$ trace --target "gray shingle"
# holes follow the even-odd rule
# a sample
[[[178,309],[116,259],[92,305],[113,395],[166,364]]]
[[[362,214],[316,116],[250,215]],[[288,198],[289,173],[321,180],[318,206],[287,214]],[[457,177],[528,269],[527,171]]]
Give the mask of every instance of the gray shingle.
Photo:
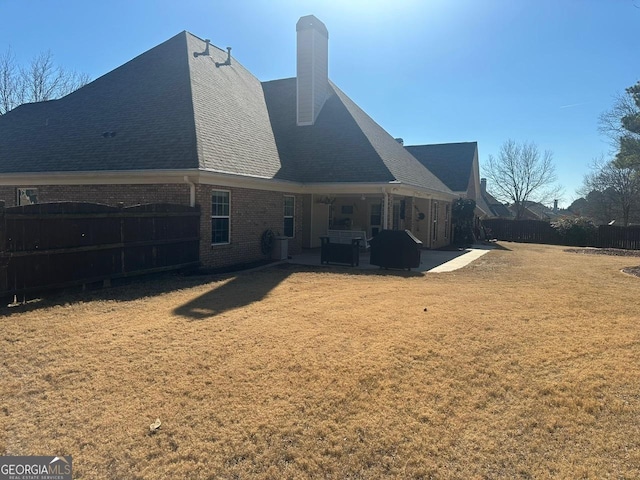
[[[227,60],[227,52],[210,45],[208,55],[193,55],[205,51],[205,41],[187,32],[182,32],[62,99],[19,107],[0,118],[0,171],[8,173],[175,169],[194,169],[307,183],[381,183],[396,182],[450,194],[448,187],[419,162],[341,91],[330,83],[330,95],[313,126],[298,127],[296,123],[296,79],[287,79],[262,83],[233,58],[230,66],[215,66]]]
[[[197,135],[200,168],[205,170],[269,178],[273,178],[281,167],[273,133],[270,123],[261,83],[236,60],[232,59],[231,65],[216,67],[215,62],[223,63],[227,58],[227,52],[212,46],[209,50],[211,55],[195,57],[190,53],[189,58],[194,115]],[[191,34],[188,38],[188,52],[201,52],[204,48],[204,42]]]
[[[62,99],[37,104],[20,106],[0,118],[0,172],[50,172],[193,168],[198,167],[186,45],[187,32],[183,32]]]
[[[474,158],[477,151],[477,142],[462,142],[460,143],[454,143],[408,146],[405,147],[408,152],[420,161],[420,163],[432,172],[448,187],[452,190],[457,192],[466,191],[468,187],[472,172]]]
[[[292,78],[262,83],[283,168],[276,177],[308,183],[343,182],[386,183],[394,181],[442,192],[450,193],[449,189],[410,154],[339,89],[331,83],[331,93],[313,126],[297,127],[296,122],[296,79]]]
[[[200,168],[208,170],[272,178],[280,168],[278,156],[260,82],[234,59],[231,66],[216,67],[214,62],[225,62],[227,54],[214,47],[210,47],[210,56],[196,56],[192,53],[204,51],[205,42],[185,31],[172,38],[62,99],[43,103],[24,105],[0,117],[0,172],[53,172]]]

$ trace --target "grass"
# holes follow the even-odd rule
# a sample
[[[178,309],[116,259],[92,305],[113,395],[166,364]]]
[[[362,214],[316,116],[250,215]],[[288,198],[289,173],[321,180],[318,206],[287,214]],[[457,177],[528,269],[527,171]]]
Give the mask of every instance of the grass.
[[[358,272],[340,267],[315,271],[300,267],[274,268],[223,277],[171,278],[96,293],[89,299],[74,298],[67,303],[44,302],[31,309],[4,309],[0,325],[0,455],[73,455],[75,478],[478,478],[640,478],[640,314],[638,310],[639,278],[620,273],[630,258],[578,255],[553,246],[502,244],[506,249],[492,251],[469,266],[452,273],[419,275]],[[148,427],[158,417],[163,424],[154,435]]]

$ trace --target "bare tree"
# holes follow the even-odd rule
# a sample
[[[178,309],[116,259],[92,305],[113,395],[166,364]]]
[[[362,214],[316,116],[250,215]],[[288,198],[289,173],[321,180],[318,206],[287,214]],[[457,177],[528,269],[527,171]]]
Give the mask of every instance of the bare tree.
[[[54,63],[51,51],[43,52],[34,57],[27,67],[19,67],[13,53],[10,48],[0,57],[0,114],[4,114],[22,103],[45,101],[61,97],[70,93],[89,82],[89,77],[84,74],[80,74],[74,71],[68,71]]]
[[[605,162],[602,158],[594,162],[590,173],[585,176],[583,192],[600,192],[599,200],[604,208],[608,203],[615,207],[614,213],[615,217],[621,218],[624,226],[628,226],[631,217],[640,206],[640,172],[633,168],[621,166],[615,161]]]
[[[18,69],[15,59],[15,56],[10,48],[0,56],[0,115],[16,107],[19,103],[18,99],[21,88],[19,84]]]
[[[598,129],[601,134],[609,139],[611,144],[616,149],[620,148],[619,142],[621,137],[629,134],[628,130],[624,127],[622,120],[623,118],[639,114],[640,110],[636,104],[633,94],[627,90],[624,94],[617,94],[614,98],[614,102],[611,109],[600,114],[599,119],[599,124]]]
[[[547,150],[542,155],[535,143],[525,143],[519,144],[512,140],[507,140],[501,147],[497,157],[489,155],[487,164],[485,168],[485,176],[489,179],[492,189],[491,193],[498,199],[506,203],[511,203],[515,206],[516,219],[522,219],[528,202],[536,202],[547,204],[558,198],[561,193],[561,187],[556,185],[556,175],[552,152]]]

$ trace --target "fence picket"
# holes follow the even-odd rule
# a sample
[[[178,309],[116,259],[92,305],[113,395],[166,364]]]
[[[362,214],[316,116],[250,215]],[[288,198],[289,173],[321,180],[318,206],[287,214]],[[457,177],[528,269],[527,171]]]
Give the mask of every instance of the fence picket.
[[[0,297],[8,296],[60,287],[94,282],[121,277],[199,265],[199,233],[200,217],[199,208],[170,204],[153,204],[123,208],[97,204],[66,202],[4,208],[0,201]]]
[[[489,238],[494,238],[500,240],[527,243],[562,244],[562,240],[550,223],[545,221],[530,220],[484,219],[482,223]],[[592,246],[603,248],[612,248],[640,250],[640,226],[623,227],[619,226],[599,225],[597,236]]]

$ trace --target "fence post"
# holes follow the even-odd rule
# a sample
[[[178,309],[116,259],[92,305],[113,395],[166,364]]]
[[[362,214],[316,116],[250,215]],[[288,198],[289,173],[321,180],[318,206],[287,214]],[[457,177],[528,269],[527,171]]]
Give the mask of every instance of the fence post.
[[[0,298],[8,291],[8,264],[9,258],[6,254],[6,225],[5,206],[5,202],[0,200]]]
[[[125,220],[124,216],[120,215],[120,220],[119,224],[120,230],[120,244],[121,242],[120,251],[120,274],[124,274],[126,271],[125,264],[126,266],[125,255],[125,240],[126,242],[125,233]],[[119,213],[123,213],[125,205],[124,202],[117,202],[117,208],[119,209]]]
[[[0,199],[0,254],[6,250],[6,232],[5,209],[5,202]]]

